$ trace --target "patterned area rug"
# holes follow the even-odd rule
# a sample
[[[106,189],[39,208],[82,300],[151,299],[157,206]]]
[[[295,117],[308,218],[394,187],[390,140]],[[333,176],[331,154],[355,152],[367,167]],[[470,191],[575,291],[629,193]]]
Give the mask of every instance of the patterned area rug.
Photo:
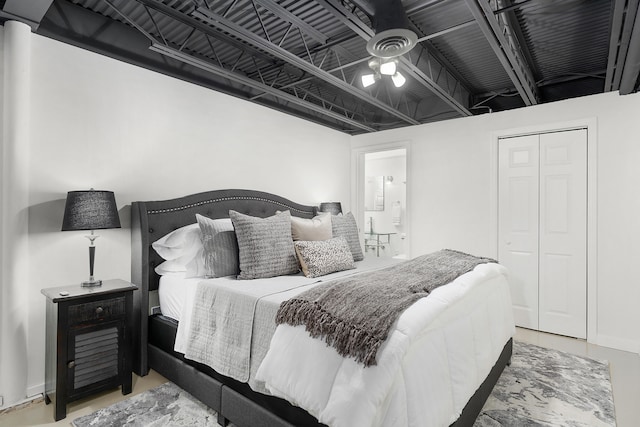
[[[122,426],[133,427],[160,427],[187,426],[218,427],[217,418],[217,413],[171,382],[159,386],[88,415],[73,420],[72,425],[76,427],[118,427]]]
[[[511,367],[507,366],[473,427],[518,427],[531,426],[612,427],[616,426],[608,363],[515,341]],[[123,426],[132,427],[205,426],[218,427],[216,413],[172,383],[167,383],[155,388],[73,421],[74,427],[107,426]]]
[[[506,367],[473,427],[524,426],[562,426],[581,427],[616,426],[608,363],[515,341],[511,365]]]

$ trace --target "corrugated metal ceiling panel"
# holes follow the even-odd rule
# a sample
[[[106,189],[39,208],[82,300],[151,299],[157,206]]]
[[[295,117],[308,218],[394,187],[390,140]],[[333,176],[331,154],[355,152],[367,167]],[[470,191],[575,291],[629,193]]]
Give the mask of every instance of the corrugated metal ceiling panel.
[[[514,86],[480,29],[474,25],[446,34],[431,41],[433,45],[443,54],[469,84],[472,91],[478,93],[499,90]]]
[[[381,129],[406,125],[405,121],[319,78],[305,73],[298,66],[217,29],[202,20],[197,23],[207,29],[192,32],[193,12],[197,3],[191,0],[109,0],[129,19],[160,42],[166,41],[176,50],[189,38],[182,51],[217,64],[219,60],[225,69],[278,88],[303,79],[296,85],[298,93],[308,92],[305,99],[317,105],[329,106],[334,111],[350,110],[353,117]],[[521,43],[530,53],[531,66],[544,101],[599,92],[607,65],[613,0],[503,0],[500,7],[513,6],[505,15],[518,24]],[[327,71],[354,61],[363,61],[332,73],[361,89],[360,76],[368,71],[366,41],[315,0],[271,0],[326,37],[326,47],[316,38],[293,29],[287,34],[290,26],[273,7],[256,0],[222,0],[206,2],[213,11],[258,37],[267,38],[287,51]],[[423,45],[447,67],[458,84],[467,88],[472,98],[490,96],[495,93],[517,94],[516,89],[473,17],[466,0],[415,0],[403,2],[409,11],[410,27],[417,30],[419,37],[444,31],[463,24],[467,25],[425,41]],[[453,117],[451,107],[425,85],[409,77],[403,89],[396,89],[384,78],[366,91],[402,113],[423,122]],[[103,0],[54,0],[58,3],[72,3],[115,21],[132,25]],[[213,74],[211,79],[249,97],[261,92]],[[498,98],[486,104],[497,110],[519,107],[523,101],[517,96],[509,98]],[[371,25],[369,17],[349,0],[336,0],[337,4],[357,16],[366,25]],[[289,110],[304,111],[304,107],[277,100],[270,95],[265,97],[269,106],[285,105]],[[335,125],[351,133],[355,130],[344,123]],[[160,10],[165,8],[179,16],[170,17]],[[339,123],[335,118],[325,117],[329,124]],[[69,30],[74,31],[73,22],[69,22]],[[422,69],[423,74],[430,75],[430,70]],[[296,93],[295,89],[287,89],[287,93]],[[318,112],[308,112],[318,118]],[[417,56],[419,49],[410,54]]]
[[[577,0],[557,1],[553,2],[538,0],[527,3],[516,12],[528,47],[532,54],[536,69],[540,71],[539,80],[548,80],[572,74],[605,72],[607,63],[612,2],[608,0],[589,1]]]

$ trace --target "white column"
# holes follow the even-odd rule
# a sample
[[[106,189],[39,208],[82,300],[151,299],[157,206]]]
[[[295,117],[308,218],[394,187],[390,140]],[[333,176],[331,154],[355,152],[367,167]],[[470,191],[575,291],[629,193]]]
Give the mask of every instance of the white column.
[[[4,406],[11,406],[26,398],[29,356],[27,343],[29,310],[28,295],[29,290],[28,271],[28,168],[30,113],[30,86],[31,30],[28,25],[14,21],[5,22],[2,52],[2,103],[0,153],[0,217],[1,221],[0,236],[0,392],[4,399]]]

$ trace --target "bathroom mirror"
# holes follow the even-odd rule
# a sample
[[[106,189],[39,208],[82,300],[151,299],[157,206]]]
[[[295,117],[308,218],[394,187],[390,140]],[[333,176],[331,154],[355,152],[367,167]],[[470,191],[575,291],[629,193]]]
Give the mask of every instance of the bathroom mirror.
[[[365,199],[365,211],[384,211],[384,176],[368,176],[365,181],[365,191],[364,195]]]

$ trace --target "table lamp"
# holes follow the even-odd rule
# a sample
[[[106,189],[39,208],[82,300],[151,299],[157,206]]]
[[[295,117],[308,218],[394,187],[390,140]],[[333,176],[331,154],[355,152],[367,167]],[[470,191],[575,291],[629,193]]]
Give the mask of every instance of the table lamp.
[[[342,213],[342,209],[341,204],[340,202],[322,202],[319,207],[319,211],[322,212],[329,212],[333,215],[337,215]]]
[[[84,287],[93,287],[102,285],[102,281],[94,279],[94,269],[95,249],[94,240],[100,236],[94,234],[94,230],[103,229],[121,228],[114,193],[110,191],[100,191],[91,189],[82,191],[70,191],[67,195],[62,227],[62,231],[85,230],[90,230],[92,234],[85,236],[90,240],[89,255],[90,276],[88,281],[83,281],[81,285]]]

